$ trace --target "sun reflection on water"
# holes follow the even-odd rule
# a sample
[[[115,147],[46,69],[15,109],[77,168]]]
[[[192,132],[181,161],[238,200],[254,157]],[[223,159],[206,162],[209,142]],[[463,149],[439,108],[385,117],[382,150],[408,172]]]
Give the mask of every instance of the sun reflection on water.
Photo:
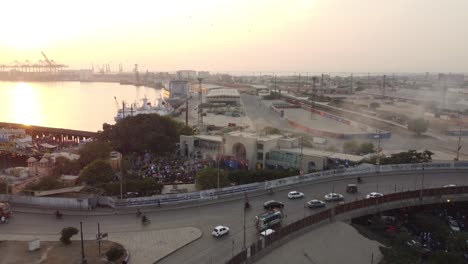
[[[15,123],[19,123],[27,125],[39,125],[42,121],[41,110],[42,108],[40,102],[41,102],[40,97],[38,91],[26,83],[17,83],[10,91],[10,108],[12,112],[10,114],[11,118]]]

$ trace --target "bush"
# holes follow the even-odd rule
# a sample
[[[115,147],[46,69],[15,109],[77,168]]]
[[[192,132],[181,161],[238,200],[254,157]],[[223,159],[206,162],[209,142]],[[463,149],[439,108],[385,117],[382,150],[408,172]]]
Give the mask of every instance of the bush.
[[[114,245],[106,252],[106,256],[108,261],[115,261],[122,257],[124,254],[124,249],[122,246],[118,245]]]
[[[201,190],[212,189],[217,188],[218,178],[218,169],[214,168],[205,168],[197,173],[196,178],[196,185],[197,189]],[[226,172],[222,170],[219,170],[219,187],[222,188],[230,185]]]
[[[62,229],[61,234],[60,240],[63,244],[67,245],[71,244],[71,240],[70,238],[74,235],[78,234],[78,229],[77,229],[73,227],[67,227]]]
[[[114,175],[112,168],[106,161],[102,160],[95,160],[84,168],[80,175],[80,180],[85,181],[90,185],[94,185],[100,183],[106,183],[111,181]]]

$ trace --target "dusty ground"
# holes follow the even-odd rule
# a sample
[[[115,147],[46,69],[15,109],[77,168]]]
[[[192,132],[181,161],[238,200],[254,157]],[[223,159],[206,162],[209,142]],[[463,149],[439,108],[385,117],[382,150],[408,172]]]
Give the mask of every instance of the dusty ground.
[[[72,245],[66,246],[59,242],[41,242],[41,247],[38,251],[31,252],[28,251],[28,242],[4,241],[0,243],[0,264],[33,264],[37,263],[52,264],[62,264],[64,263],[77,264],[81,263],[81,245],[79,241],[73,241]],[[101,246],[101,256],[98,252],[98,245],[96,241],[85,241],[84,245],[85,255],[89,264],[108,263],[105,254],[110,247],[116,243],[106,241],[102,241]]]
[[[382,257],[379,249],[380,243],[368,239],[360,234],[351,226],[342,222],[336,222],[322,226],[295,239],[276,249],[269,254],[259,260],[256,264],[280,264],[284,263],[305,264],[329,264],[342,263],[351,264],[378,263]],[[373,257],[373,262],[370,261]]]

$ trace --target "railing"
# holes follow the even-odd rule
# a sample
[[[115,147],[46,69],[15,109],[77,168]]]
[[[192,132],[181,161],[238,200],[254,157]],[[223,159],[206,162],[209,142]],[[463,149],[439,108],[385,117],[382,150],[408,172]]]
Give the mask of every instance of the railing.
[[[274,248],[274,243],[277,244],[280,240],[293,233],[324,221],[332,220],[335,216],[356,210],[371,207],[377,204],[381,205],[392,202],[413,199],[428,197],[435,197],[445,195],[468,194],[468,187],[464,186],[459,187],[437,188],[409,191],[389,194],[382,197],[360,200],[335,206],[334,208],[328,209],[301,219],[283,227],[276,232],[265,238],[258,240],[226,262],[226,264],[238,264],[243,263],[250,259],[252,260],[257,259],[264,250]]]
[[[307,183],[324,179],[328,179],[339,176],[344,177],[350,177],[358,175],[363,176],[367,174],[401,172],[423,171],[423,167],[426,171],[446,169],[461,169],[468,170],[468,162],[449,162],[445,163],[406,164],[385,165],[362,168],[347,168],[324,171],[302,175],[289,177],[270,181],[235,186],[218,189],[205,190],[205,191],[180,194],[159,195],[150,197],[131,198],[125,199],[115,199],[115,207],[138,206],[164,204],[185,202],[194,201],[201,201],[212,200],[255,191],[273,188],[281,188],[296,184]]]
[[[324,171],[274,180],[270,181],[227,187],[226,188],[206,190],[205,191],[180,194],[171,194],[146,197],[122,199],[117,199],[113,197],[98,197],[95,202],[90,199],[83,199],[52,197],[38,197],[14,195],[0,195],[0,201],[9,201],[13,203],[35,206],[40,206],[54,208],[68,208],[72,209],[85,208],[89,205],[99,205],[113,207],[121,207],[142,206],[172,204],[186,202],[199,202],[233,196],[239,196],[246,192],[251,192],[260,191],[272,188],[286,188],[289,186],[297,184],[307,184],[322,180],[332,179],[336,177],[364,177],[378,173],[393,173],[416,172],[424,170],[428,172],[432,170],[468,170],[468,162],[447,162],[445,163],[405,164],[375,166],[363,168],[356,167]]]

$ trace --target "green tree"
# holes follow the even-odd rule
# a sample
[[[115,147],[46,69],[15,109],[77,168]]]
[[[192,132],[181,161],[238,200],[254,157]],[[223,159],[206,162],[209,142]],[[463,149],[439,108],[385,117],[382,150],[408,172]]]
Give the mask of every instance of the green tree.
[[[218,169],[209,167],[211,168],[206,168],[198,172],[196,176],[196,185],[199,190],[213,189],[217,188],[218,178],[218,174],[219,172],[219,184],[220,188],[225,187],[230,185],[227,175],[225,171],[221,170],[218,171]]]
[[[370,153],[374,153],[374,144],[370,142],[365,142],[361,144],[359,148],[359,155],[365,155]]]
[[[6,180],[0,179],[0,194],[5,194],[7,191],[7,184]]]
[[[77,229],[74,227],[67,227],[62,229],[61,234],[60,240],[63,244],[67,245],[71,244],[71,237],[74,235],[78,234],[78,229]]]
[[[115,261],[116,261],[121,258],[124,254],[124,250],[122,246],[118,245],[115,245],[111,247],[106,253],[107,260],[112,262]]]
[[[353,140],[354,141],[348,141],[344,143],[343,148],[343,152],[351,154],[357,154],[359,151],[359,146],[357,142]]]
[[[82,168],[81,163],[77,160],[69,160],[68,158],[64,157],[57,157],[54,164],[53,171],[53,175],[59,176],[64,175],[78,175],[78,174]]]
[[[183,134],[186,135],[191,135],[195,132],[191,128],[166,116],[160,116],[156,114],[139,114],[141,115],[131,116],[118,121],[115,125],[103,124],[103,131],[99,131],[98,138],[102,141],[110,142],[113,148],[124,154],[129,154],[134,152],[139,153],[144,153],[150,151],[155,154],[163,154],[175,151],[175,143],[179,142],[179,136]]]
[[[376,102],[372,102],[371,104],[370,102],[369,108],[373,110],[374,110],[380,107],[380,104]]]
[[[25,190],[30,191],[42,191],[58,189],[63,188],[63,184],[62,183],[58,181],[58,176],[52,175],[53,176],[48,176],[42,177],[39,181],[30,183],[26,186]]]
[[[95,160],[85,167],[82,171],[80,175],[79,179],[86,182],[90,185],[94,185],[102,183],[107,183],[111,181],[114,175],[112,168],[109,164],[109,163],[103,160]]]
[[[109,143],[101,141],[94,141],[86,144],[80,148],[78,152],[80,156],[79,161],[82,166],[83,167],[87,165],[93,161],[98,159],[102,159],[104,160],[109,158],[109,155],[112,149]]]
[[[418,136],[427,131],[430,123],[422,118],[415,118],[417,119],[412,119],[408,121],[408,130],[415,132]]]

